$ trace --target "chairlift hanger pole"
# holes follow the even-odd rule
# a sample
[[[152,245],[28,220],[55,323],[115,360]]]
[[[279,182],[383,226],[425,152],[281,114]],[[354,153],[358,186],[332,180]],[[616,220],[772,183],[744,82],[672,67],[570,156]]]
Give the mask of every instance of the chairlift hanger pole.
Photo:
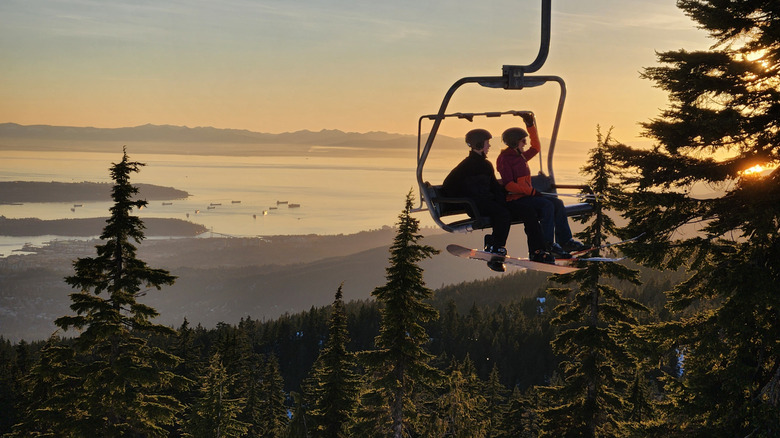
[[[420,188],[424,186],[422,171],[435,137],[443,120],[446,116],[445,112],[455,91],[465,84],[476,83],[482,86],[492,88],[502,88],[508,90],[519,90],[524,88],[540,86],[548,82],[557,82],[560,87],[560,95],[548,153],[548,171],[550,179],[554,184],[553,159],[553,154],[561,119],[566,93],[566,88],[563,79],[557,76],[527,76],[526,73],[532,73],[538,71],[546,61],[549,51],[551,28],[551,0],[541,0],[541,37],[539,51],[536,58],[530,65],[504,65],[502,69],[502,76],[487,76],[465,77],[455,82],[446,93],[438,112],[433,118],[433,123],[424,148],[421,150],[418,142],[418,164],[416,172],[417,181]],[[424,196],[421,188],[421,204],[418,210],[422,210],[422,201],[427,204],[428,209],[432,209],[431,200]]]

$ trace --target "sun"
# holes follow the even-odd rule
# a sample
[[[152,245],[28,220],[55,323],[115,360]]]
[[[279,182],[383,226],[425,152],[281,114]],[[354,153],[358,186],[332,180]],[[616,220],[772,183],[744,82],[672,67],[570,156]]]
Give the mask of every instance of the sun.
[[[767,170],[762,166],[757,164],[749,168],[742,171],[741,174],[744,176],[757,176],[761,174],[764,170]]]

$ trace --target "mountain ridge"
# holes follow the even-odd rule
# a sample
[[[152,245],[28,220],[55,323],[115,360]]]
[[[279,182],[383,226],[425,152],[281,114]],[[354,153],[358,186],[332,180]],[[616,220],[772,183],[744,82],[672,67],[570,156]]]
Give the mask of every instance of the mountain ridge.
[[[54,140],[149,141],[179,142],[190,141],[205,142],[272,143],[326,144],[335,143],[342,143],[346,140],[368,140],[373,142],[415,138],[411,135],[390,133],[375,131],[365,133],[347,132],[335,129],[325,129],[318,131],[302,130],[278,133],[266,133],[240,129],[205,127],[192,127],[172,125],[160,125],[148,124],[131,127],[105,128],[47,125],[23,125],[15,123],[0,123],[0,138],[17,138]]]
[[[327,129],[317,131],[303,130],[275,134],[255,132],[247,130],[148,124],[134,127],[116,128],[77,127],[44,125],[22,125],[14,123],[0,123],[0,150],[55,152],[113,152],[120,146],[126,146],[132,153],[157,154],[245,156],[348,157],[378,158],[385,157],[404,157],[414,153],[417,143],[416,135],[394,134],[376,131],[361,133]],[[446,150],[462,150],[462,140],[443,136],[437,136],[437,147]]]

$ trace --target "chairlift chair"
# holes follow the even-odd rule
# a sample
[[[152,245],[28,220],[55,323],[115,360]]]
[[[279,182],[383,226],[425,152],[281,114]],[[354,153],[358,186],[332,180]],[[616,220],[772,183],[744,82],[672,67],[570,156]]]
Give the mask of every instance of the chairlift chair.
[[[471,121],[478,117],[520,116],[532,112],[524,110],[515,110],[495,112],[465,113],[460,112],[447,114],[447,107],[454,93],[463,85],[475,83],[484,87],[514,90],[541,86],[548,83],[558,83],[560,90],[558,104],[549,145],[547,149],[547,175],[541,174],[532,178],[534,187],[541,192],[557,194],[557,189],[574,189],[584,192],[588,191],[586,186],[556,184],[553,166],[553,157],[566,95],[566,87],[562,77],[547,75],[527,75],[539,70],[546,60],[549,50],[551,14],[551,0],[542,0],[542,17],[540,49],[536,58],[531,64],[523,66],[513,65],[503,65],[501,76],[465,77],[455,82],[446,93],[437,113],[421,116],[418,121],[418,136],[416,177],[420,193],[420,206],[412,211],[429,211],[435,223],[444,230],[450,232],[467,232],[491,227],[490,218],[481,215],[474,202],[467,198],[457,198],[441,196],[441,184],[433,184],[423,179],[424,166],[428,157],[441,124],[446,118],[456,118]],[[566,206],[568,216],[582,215],[592,210],[591,197],[584,202],[580,202]],[[432,125],[424,146],[422,142],[422,129],[423,121],[432,121]],[[542,168],[542,156],[540,152],[540,168]],[[464,219],[463,214],[469,216]]]

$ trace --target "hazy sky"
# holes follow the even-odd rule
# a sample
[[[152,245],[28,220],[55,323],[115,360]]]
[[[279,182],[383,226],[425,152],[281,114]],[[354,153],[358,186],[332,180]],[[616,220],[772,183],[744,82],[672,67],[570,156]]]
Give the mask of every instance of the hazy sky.
[[[0,5],[0,122],[105,127],[135,126],[148,123],[245,129],[272,133],[300,130],[336,129],[359,132],[378,131],[415,134],[418,116],[436,112],[448,87],[463,76],[500,75],[502,64],[529,64],[538,52],[540,0],[391,0],[210,0],[1,0]],[[643,68],[657,64],[654,52],[682,48],[693,50],[707,47],[711,41],[669,0],[553,0],[553,32],[550,56],[539,74],[559,75],[567,81],[568,96],[560,137],[567,140],[593,141],[597,125],[614,128],[615,137],[629,143],[639,134],[639,123],[656,116],[665,105],[666,95],[638,76]],[[557,88],[516,91],[490,90],[473,85],[452,102],[451,111],[534,110],[545,125],[557,100]]]

